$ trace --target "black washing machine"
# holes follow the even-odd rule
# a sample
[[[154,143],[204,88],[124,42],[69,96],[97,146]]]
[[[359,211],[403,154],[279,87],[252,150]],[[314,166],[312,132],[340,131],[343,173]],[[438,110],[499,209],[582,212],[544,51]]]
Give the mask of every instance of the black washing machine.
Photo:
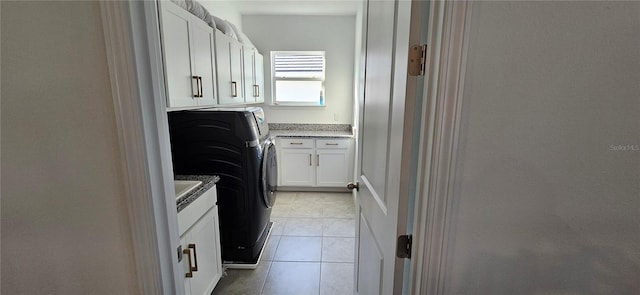
[[[219,175],[221,179],[217,184],[220,225],[220,237],[222,248],[222,259],[227,263],[255,263],[264,245],[269,231],[271,208],[275,201],[277,185],[277,166],[275,145],[269,134],[269,129],[262,109],[258,107],[251,108],[219,108],[168,112],[174,173],[183,175],[212,174]]]

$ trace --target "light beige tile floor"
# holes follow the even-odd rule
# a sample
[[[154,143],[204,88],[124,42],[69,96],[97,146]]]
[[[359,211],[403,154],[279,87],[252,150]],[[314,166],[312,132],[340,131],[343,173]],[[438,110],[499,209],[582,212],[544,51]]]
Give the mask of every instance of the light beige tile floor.
[[[246,270],[228,269],[214,290],[213,294],[220,295],[232,294],[259,295],[283,295],[287,294],[306,295],[332,295],[353,294],[353,280],[355,229],[355,208],[351,193],[280,192],[277,197],[271,219],[274,224],[270,238],[266,244],[262,260],[256,270]]]

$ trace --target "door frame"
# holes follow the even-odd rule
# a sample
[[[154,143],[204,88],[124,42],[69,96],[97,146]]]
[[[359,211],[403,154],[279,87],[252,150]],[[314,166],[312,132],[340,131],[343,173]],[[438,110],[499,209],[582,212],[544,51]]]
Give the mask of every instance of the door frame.
[[[468,46],[468,38],[470,27],[471,3],[466,1],[432,1],[430,23],[431,32],[429,42],[427,71],[423,97],[424,101],[422,113],[419,165],[416,195],[413,240],[414,249],[411,264],[411,274],[408,294],[443,294],[448,250],[446,246],[453,213],[450,209],[453,198],[457,157],[459,128],[460,122]]]
[[[140,294],[184,294],[183,274],[179,266],[176,251],[179,243],[176,206],[173,200],[173,178],[166,107],[165,103],[157,98],[166,98],[165,91],[157,5],[157,1],[120,1],[100,0],[100,8],[117,128],[118,132],[125,187],[125,198],[127,207],[134,258],[133,264]]]
[[[177,259],[173,259],[179,240],[175,204],[167,196],[173,192],[172,184],[173,176],[165,104],[158,97],[166,98],[164,83],[157,1],[118,1],[100,0],[100,8],[122,159],[127,205],[138,285],[141,294],[184,294],[183,279]],[[455,157],[465,66],[469,11],[469,3],[456,1],[432,1],[430,24],[431,35],[429,44],[427,72],[423,98],[419,158],[418,184],[414,206],[415,213],[413,239],[414,250],[409,276],[410,294],[442,294],[446,253],[444,246],[449,217],[447,213],[451,199]]]

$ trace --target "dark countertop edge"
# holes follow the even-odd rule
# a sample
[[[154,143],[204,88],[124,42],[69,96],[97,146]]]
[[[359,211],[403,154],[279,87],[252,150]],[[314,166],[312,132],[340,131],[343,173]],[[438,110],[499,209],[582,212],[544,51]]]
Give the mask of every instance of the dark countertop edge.
[[[176,201],[177,212],[179,212],[193,202],[205,192],[215,185],[220,179],[220,177],[216,175],[175,175],[174,178],[176,180],[193,180],[202,181],[202,184],[198,186],[198,187]]]

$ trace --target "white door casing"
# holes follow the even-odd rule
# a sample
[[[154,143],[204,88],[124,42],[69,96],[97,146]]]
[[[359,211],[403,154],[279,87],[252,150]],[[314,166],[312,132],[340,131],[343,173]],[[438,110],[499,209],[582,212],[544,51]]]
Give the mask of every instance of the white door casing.
[[[637,85],[638,69],[637,40],[622,37],[637,31],[639,5],[631,2],[574,2],[570,3],[502,2],[444,2],[436,4],[443,17],[437,23],[441,46],[432,48],[432,55],[441,55],[430,68],[436,75],[427,88],[430,93],[431,117],[424,141],[424,184],[417,232],[415,266],[424,268],[415,274],[413,294],[461,294],[566,293],[633,294],[638,290],[639,235],[629,234],[638,230],[638,152],[611,150],[611,141],[637,141],[638,120]],[[592,15],[611,15],[597,23],[592,23]]]
[[[443,284],[442,265],[446,250],[443,246],[446,232],[446,219],[449,197],[452,193],[452,176],[451,167],[455,157],[456,136],[460,109],[458,94],[461,90],[466,51],[462,48],[466,38],[465,31],[469,29],[466,21],[468,10],[468,2],[442,2],[434,1],[431,7],[429,43],[430,47],[427,53],[428,66],[425,74],[427,78],[423,90],[425,98],[421,127],[423,135],[420,140],[419,181],[415,206],[415,223],[413,245],[414,253],[409,294],[443,294]]]
[[[403,152],[403,147],[411,142],[410,134],[405,127],[405,122],[413,122],[406,116],[412,116],[414,110],[405,108],[416,96],[407,96],[407,62],[409,47],[409,34],[411,15],[411,1],[371,1],[365,3],[363,18],[363,45],[365,53],[364,68],[364,92],[360,99],[360,123],[357,172],[360,190],[356,193],[356,235],[355,292],[360,295],[369,294],[398,294],[402,291],[403,260],[395,257],[397,235],[406,233],[407,195],[401,195],[401,177],[409,168],[405,159],[411,154]]]
[[[116,109],[121,112],[126,130],[144,129],[144,135],[123,134],[131,137],[131,143],[123,142],[124,147],[131,155],[128,160],[146,170],[147,174],[128,167],[132,179],[131,190],[150,189],[151,193],[143,193],[144,198],[134,198],[135,194],[129,194],[130,203],[138,202],[131,211],[134,232],[151,234],[140,236],[140,241],[135,242],[136,249],[150,249],[144,245],[159,246],[154,252],[147,251],[147,256],[136,256],[136,265],[139,270],[155,270],[150,272],[140,271],[140,285],[142,290],[157,290],[143,293],[158,294],[163,293],[180,294],[184,292],[183,275],[175,256],[175,250],[179,244],[175,208],[172,197],[170,151],[167,126],[166,110],[156,97],[165,97],[159,31],[156,2],[134,2],[129,3],[113,2],[116,10],[133,23],[134,29],[125,29],[116,37],[107,37],[108,46],[114,46],[115,50],[127,50],[135,46],[135,52],[113,57],[122,64],[116,64],[110,69],[113,77],[121,77],[123,82],[140,81],[130,92],[114,84],[114,92],[123,95],[123,99],[114,94]],[[408,49],[408,37],[410,2],[372,2],[377,14],[370,17],[373,21],[383,20],[392,25],[386,29],[381,23],[372,27],[383,30],[370,30],[370,35],[362,34],[367,39],[377,36],[374,43],[362,45],[383,54],[370,58],[387,60],[386,75],[381,76],[389,81],[387,90],[377,101],[373,98],[372,110],[363,105],[362,116],[377,110],[385,114],[386,120],[360,120],[361,136],[360,142],[376,141],[375,136],[382,135],[384,147],[369,146],[359,152],[359,157],[363,155],[371,157],[378,153],[383,156],[359,169],[363,194],[356,194],[358,215],[356,269],[356,292],[363,294],[384,294],[399,293],[401,286],[397,281],[402,278],[402,261],[395,258],[395,239],[399,228],[404,228],[405,224],[398,222],[398,216],[406,213],[405,196],[398,196],[399,176],[403,170],[401,164],[401,147],[407,142],[403,130],[405,103],[406,61]],[[105,23],[105,31],[121,29],[122,19],[107,16],[112,22]],[[142,101],[142,105],[121,105],[122,101],[136,102],[136,95]],[[383,173],[369,173],[371,167],[383,166]],[[367,88],[377,83],[377,79],[367,78]],[[125,122],[132,119],[139,120],[142,112],[142,122]],[[374,131],[381,128],[387,132],[379,134]],[[375,256],[380,258],[374,261],[367,258]],[[380,72],[372,77],[380,79]],[[103,5],[107,6],[112,2],[104,1]],[[367,89],[368,93],[381,94]],[[381,158],[383,165],[376,165]],[[379,186],[385,189],[375,191]],[[369,19],[365,14],[363,20]]]
[[[166,96],[164,81],[157,1],[101,1],[100,8],[103,22],[105,43],[108,59],[118,130],[125,161],[126,192],[134,251],[140,294],[184,294],[183,273],[177,260],[176,250],[179,244],[176,207],[172,182],[173,178],[165,100]]]

